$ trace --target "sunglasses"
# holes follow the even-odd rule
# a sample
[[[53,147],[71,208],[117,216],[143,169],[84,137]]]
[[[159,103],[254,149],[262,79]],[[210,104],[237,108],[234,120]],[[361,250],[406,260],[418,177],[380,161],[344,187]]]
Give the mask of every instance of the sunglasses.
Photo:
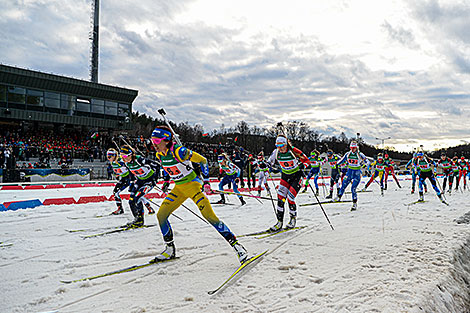
[[[121,157],[124,159],[130,158],[132,154],[122,154],[121,152]]]
[[[165,138],[162,138],[152,137],[151,140],[154,145],[157,145],[161,143],[164,139]]]
[[[287,144],[283,143],[276,143],[275,146],[278,147],[283,147]]]
[[[108,154],[107,157],[107,159],[109,159],[113,157],[116,157],[118,155],[114,154]]]

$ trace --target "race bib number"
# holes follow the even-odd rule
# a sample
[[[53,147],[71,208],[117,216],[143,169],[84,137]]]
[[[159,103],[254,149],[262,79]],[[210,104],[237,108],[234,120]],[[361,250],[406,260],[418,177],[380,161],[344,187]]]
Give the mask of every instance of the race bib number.
[[[140,169],[132,170],[131,171],[134,175],[141,176],[145,174],[145,173],[142,168],[138,168]]]
[[[357,159],[348,159],[348,163],[352,165],[357,165],[359,163]]]
[[[294,167],[294,161],[283,161],[279,162],[281,166],[281,167],[285,168],[289,168]]]
[[[176,176],[182,173],[181,172],[177,167],[178,166],[173,166],[171,167],[166,167],[164,168],[167,173],[171,176]]]

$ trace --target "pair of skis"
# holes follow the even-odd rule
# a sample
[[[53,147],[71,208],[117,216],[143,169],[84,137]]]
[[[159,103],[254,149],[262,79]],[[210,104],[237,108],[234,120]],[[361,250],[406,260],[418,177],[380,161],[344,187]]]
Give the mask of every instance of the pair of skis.
[[[257,239],[261,239],[277,235],[283,233],[291,231],[295,231],[300,230],[307,227],[308,226],[298,226],[300,227],[286,228],[286,227],[281,229],[277,231],[273,231],[269,229],[268,230],[244,234],[237,237],[254,237]]]
[[[151,266],[156,264],[163,263],[179,259],[179,257],[158,261],[153,260],[149,262],[141,264],[131,266],[105,273],[96,275],[73,280],[61,280],[62,283],[68,284],[101,278],[134,271]],[[228,284],[241,276],[241,274],[246,272],[259,262],[262,258],[269,250],[266,250],[262,252],[251,257],[244,262],[223,282],[215,289],[208,292],[209,295],[212,295],[223,289]],[[249,265],[254,265],[250,267]]]

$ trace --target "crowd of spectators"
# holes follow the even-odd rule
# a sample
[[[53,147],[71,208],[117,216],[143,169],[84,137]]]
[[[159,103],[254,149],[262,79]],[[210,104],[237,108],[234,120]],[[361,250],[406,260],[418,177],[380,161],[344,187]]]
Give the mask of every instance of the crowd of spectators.
[[[63,168],[69,168],[73,163],[73,159],[92,162],[96,159],[104,161],[106,148],[109,144],[109,138],[98,135],[94,139],[88,134],[81,133],[77,131],[66,131],[59,133],[52,130],[41,130],[33,132],[24,132],[4,130],[0,134],[0,168],[12,168],[16,167],[27,168],[50,168],[52,162]],[[30,162],[31,159],[39,159],[38,161]]]

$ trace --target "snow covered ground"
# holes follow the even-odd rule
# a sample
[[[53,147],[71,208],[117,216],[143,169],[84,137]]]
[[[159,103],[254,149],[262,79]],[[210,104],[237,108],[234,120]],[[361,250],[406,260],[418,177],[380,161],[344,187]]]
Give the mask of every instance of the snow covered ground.
[[[171,218],[179,260],[150,266],[136,271],[89,281],[65,284],[60,279],[77,279],[147,262],[163,249],[163,241],[158,227],[139,229],[100,237],[84,239],[79,236],[98,232],[107,227],[122,225],[132,218],[126,202],[126,215],[98,218],[93,216],[111,212],[115,206],[113,202],[75,205],[48,206],[0,213],[0,312],[175,312],[466,312],[463,307],[468,290],[470,259],[468,224],[458,224],[453,221],[469,211],[468,191],[447,196],[451,206],[442,205],[432,190],[425,195],[427,202],[408,206],[403,205],[417,199],[417,195],[410,195],[410,180],[401,182],[404,188],[398,190],[393,181],[382,198],[376,184],[370,185],[373,192],[359,193],[359,211],[350,212],[350,203],[325,204],[325,209],[335,229],[331,229],[318,205],[299,207],[298,226],[307,225],[304,229],[263,239],[244,237],[239,240],[252,254],[269,249],[269,253],[245,275],[218,294],[209,297],[207,291],[214,289],[230,275],[238,265],[234,252],[215,230],[181,207],[175,213],[185,221]],[[213,205],[217,215],[238,235],[265,229],[274,224],[275,219],[271,202],[263,200],[262,205],[254,199],[247,199],[247,206],[240,207],[235,195],[228,198],[235,205]],[[111,194],[112,187],[60,190],[0,191],[0,200],[9,201],[23,199],[46,198],[45,193],[82,195]],[[297,204],[315,202],[310,192],[298,195]],[[146,217],[146,224],[156,224],[155,215]],[[185,205],[196,211],[196,206],[188,200]],[[87,231],[70,233],[65,230],[87,229]],[[219,196],[209,196],[216,201]]]

